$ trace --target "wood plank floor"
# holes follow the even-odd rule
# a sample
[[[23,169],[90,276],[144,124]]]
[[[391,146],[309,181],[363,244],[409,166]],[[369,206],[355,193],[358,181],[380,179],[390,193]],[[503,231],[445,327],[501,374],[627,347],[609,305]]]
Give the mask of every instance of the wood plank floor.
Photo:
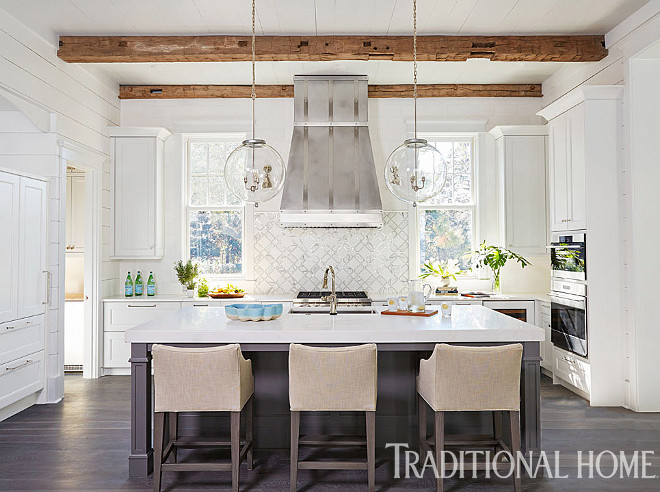
[[[49,490],[88,491],[151,491],[151,479],[131,480],[127,478],[127,456],[130,444],[130,379],[126,377],[107,377],[96,380],[84,380],[77,376],[66,376],[66,399],[59,405],[35,406],[5,421],[0,423],[0,491]],[[654,450],[655,454],[650,472],[660,476],[660,414],[638,414],[618,408],[592,408],[581,398],[543,378],[542,383],[542,444],[545,451],[561,451],[564,469],[573,479],[523,479],[523,491],[601,491],[605,490],[644,491],[660,490],[660,479],[575,479],[575,453],[579,450],[623,450],[631,453],[635,450]],[[288,451],[261,451],[256,454],[256,468],[249,473],[243,464],[241,471],[241,491],[288,491]],[[299,471],[299,491],[349,491],[366,489],[366,472]],[[229,473],[170,473],[164,475],[163,490],[228,490],[230,485]],[[392,450],[380,450],[377,471],[377,491],[434,490],[434,481],[430,478],[393,479]],[[447,479],[444,487],[448,491],[512,490],[511,481],[502,479]]]

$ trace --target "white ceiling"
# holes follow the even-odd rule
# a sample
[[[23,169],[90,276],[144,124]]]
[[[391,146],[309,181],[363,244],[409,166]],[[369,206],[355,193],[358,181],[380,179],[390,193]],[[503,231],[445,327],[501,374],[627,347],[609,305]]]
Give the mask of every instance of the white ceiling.
[[[249,34],[251,2],[231,0],[0,0],[0,7],[54,44],[58,35],[111,34]],[[649,0],[418,0],[418,25],[420,34],[604,34]],[[277,35],[296,34],[411,34],[411,0],[257,0],[257,34]],[[109,64],[89,66],[90,71],[108,75],[116,82],[126,84],[246,84],[250,82],[249,63],[227,63]],[[561,67],[562,63],[471,61],[456,63],[421,63],[420,83],[540,83]],[[371,84],[410,83],[411,63],[379,61],[355,62],[264,62],[257,67],[258,84],[289,84],[294,74],[329,73],[357,73],[369,75]]]

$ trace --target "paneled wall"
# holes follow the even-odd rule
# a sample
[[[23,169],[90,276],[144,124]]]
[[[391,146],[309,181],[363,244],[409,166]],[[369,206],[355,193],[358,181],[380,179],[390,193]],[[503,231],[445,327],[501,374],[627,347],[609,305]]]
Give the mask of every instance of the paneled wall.
[[[49,258],[51,277],[51,301],[48,314],[47,367],[47,389],[42,396],[41,401],[56,401],[63,396],[63,335],[65,224],[64,164],[59,159],[59,141],[65,140],[107,155],[109,140],[106,135],[105,126],[119,124],[118,88],[108,81],[98,80],[81,67],[61,62],[56,56],[56,48],[0,9],[0,97],[4,111],[0,111],[0,166],[47,178],[49,182],[49,239],[50,243]],[[107,163],[103,197],[104,205],[104,244],[109,245],[109,210],[110,202],[109,163]],[[118,270],[116,263],[106,262],[102,271],[107,296],[115,288]]]

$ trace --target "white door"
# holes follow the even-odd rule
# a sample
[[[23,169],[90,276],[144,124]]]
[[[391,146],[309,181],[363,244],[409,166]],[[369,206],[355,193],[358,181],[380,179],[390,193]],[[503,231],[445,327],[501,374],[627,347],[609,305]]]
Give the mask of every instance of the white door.
[[[19,230],[18,313],[19,318],[41,314],[45,312],[48,295],[48,276],[46,260],[48,243],[47,232],[47,186],[45,182],[28,178],[21,177],[20,179]]]
[[[72,246],[71,251],[80,252],[84,252],[85,242],[85,175],[75,175],[70,177],[71,181],[71,187],[70,192],[71,196],[70,209],[70,217],[71,227],[70,240],[69,244]]]
[[[68,253],[71,249],[72,239],[71,241],[72,233],[72,177],[67,175],[66,182],[66,224],[65,228],[66,232],[66,250]]]
[[[11,174],[0,172],[0,230],[4,236],[0,242],[0,284],[0,323],[16,319],[17,315],[18,289],[19,216],[19,177]]]
[[[156,229],[155,205],[156,201],[156,139],[147,137],[128,137],[124,138],[115,138],[114,197],[114,257],[145,257],[154,256],[155,251]]]
[[[556,231],[566,230],[568,219],[568,201],[569,197],[568,190],[568,148],[567,119],[565,115],[561,115],[549,122],[550,148],[549,170],[550,200],[550,212],[551,230]]]
[[[569,178],[570,186],[569,197],[568,229],[572,230],[583,229],[587,228],[586,219],[586,197],[585,152],[585,122],[584,105],[581,104],[566,113],[568,119],[570,144],[570,161]]]

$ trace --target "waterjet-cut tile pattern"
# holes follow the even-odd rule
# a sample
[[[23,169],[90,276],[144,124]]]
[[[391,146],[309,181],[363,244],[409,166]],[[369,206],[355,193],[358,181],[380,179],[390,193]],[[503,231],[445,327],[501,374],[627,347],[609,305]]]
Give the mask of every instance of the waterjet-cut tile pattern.
[[[337,274],[337,290],[366,290],[369,294],[405,292],[408,274],[408,227],[407,212],[384,212],[384,225],[381,229],[361,228],[340,228],[332,229],[310,228],[283,228],[280,224],[278,212],[257,212],[254,217],[255,238],[254,249],[256,286],[255,293],[270,293],[293,292],[300,290],[320,290],[324,269],[332,264]]]

